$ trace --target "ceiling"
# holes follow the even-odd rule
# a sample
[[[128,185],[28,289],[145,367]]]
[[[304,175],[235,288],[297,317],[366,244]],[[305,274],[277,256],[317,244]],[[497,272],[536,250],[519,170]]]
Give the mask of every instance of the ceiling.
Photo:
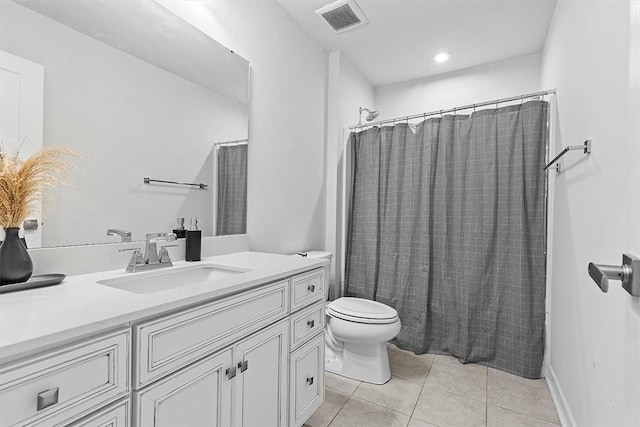
[[[555,6],[557,0],[355,0],[369,22],[362,26],[337,34],[313,12],[334,0],[277,0],[295,21],[315,40],[328,51],[338,50],[355,64],[375,87],[440,74],[507,59],[538,53],[542,51]],[[438,64],[433,61],[433,55],[442,50],[450,51],[451,57],[446,63]]]

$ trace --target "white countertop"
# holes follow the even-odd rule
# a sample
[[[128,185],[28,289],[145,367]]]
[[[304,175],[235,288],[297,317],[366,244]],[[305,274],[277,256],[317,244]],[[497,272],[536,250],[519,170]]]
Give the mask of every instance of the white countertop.
[[[328,266],[328,260],[254,252],[242,252],[205,258],[197,263],[183,261],[174,263],[174,267],[211,264],[251,270],[247,272],[217,279],[214,287],[205,282],[154,293],[138,294],[96,283],[101,280],[151,273],[124,273],[123,269],[68,277],[59,285],[4,294],[0,294],[0,365],[19,358],[93,334],[105,331],[165,312],[224,297],[314,268]],[[157,269],[155,274],[169,269]]]

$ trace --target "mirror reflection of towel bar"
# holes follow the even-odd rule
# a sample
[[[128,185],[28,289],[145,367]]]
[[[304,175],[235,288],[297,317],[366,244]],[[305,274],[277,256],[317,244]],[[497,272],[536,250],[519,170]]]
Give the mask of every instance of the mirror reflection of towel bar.
[[[143,180],[144,184],[149,184],[153,182],[160,183],[172,184],[186,186],[192,186],[197,187],[201,189],[205,189],[208,187],[206,184],[200,183],[189,183],[163,180],[151,179],[147,177],[144,177]]]

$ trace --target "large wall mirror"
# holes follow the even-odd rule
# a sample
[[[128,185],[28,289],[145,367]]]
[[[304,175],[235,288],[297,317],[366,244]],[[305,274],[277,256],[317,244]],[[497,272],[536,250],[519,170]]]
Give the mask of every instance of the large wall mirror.
[[[37,229],[24,231],[29,247],[89,244],[121,241],[119,234],[107,235],[108,228],[131,231],[132,240],[143,240],[146,233],[169,232],[176,227],[175,219],[198,217],[204,236],[246,233],[246,191],[249,95],[249,63],[154,1],[0,0],[0,48],[2,55],[3,89],[10,84],[15,73],[10,69],[13,62],[38,65],[43,70],[41,132],[19,130],[6,107],[2,120],[2,146],[5,153],[22,144],[25,156],[30,152],[29,144],[67,146],[80,153],[81,158],[72,159],[73,167],[66,180],[69,184],[47,195]],[[19,101],[3,99],[1,105],[18,105]],[[158,181],[168,181],[204,185],[189,186]]]

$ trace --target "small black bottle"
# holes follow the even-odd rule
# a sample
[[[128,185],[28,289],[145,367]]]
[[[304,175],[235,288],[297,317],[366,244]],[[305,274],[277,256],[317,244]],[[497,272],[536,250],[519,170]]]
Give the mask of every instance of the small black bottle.
[[[191,218],[191,228],[186,231],[186,249],[185,260],[190,262],[193,261],[201,261],[201,230],[198,229],[198,225],[199,221],[198,218]]]
[[[186,230],[184,226],[184,218],[180,217],[174,220],[177,224],[176,229],[173,230],[173,233],[176,234],[176,238],[185,238],[186,236]]]

